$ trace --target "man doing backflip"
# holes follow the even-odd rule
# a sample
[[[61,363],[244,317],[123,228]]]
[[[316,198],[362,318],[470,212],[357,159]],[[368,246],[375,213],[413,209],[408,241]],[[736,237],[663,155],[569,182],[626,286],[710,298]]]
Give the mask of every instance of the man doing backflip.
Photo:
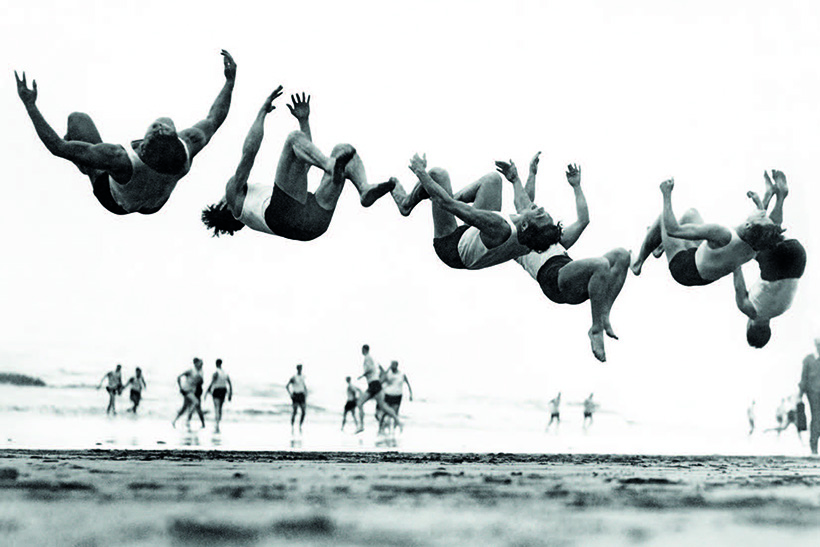
[[[257,231],[299,241],[310,241],[327,232],[346,179],[358,189],[362,206],[368,207],[391,190],[396,182],[392,180],[373,186],[367,182],[364,166],[355,149],[349,144],[337,144],[327,158],[313,142],[308,119],[310,114],[309,97],[292,95],[292,103],[287,106],[299,123],[301,129],[288,135],[279,162],[273,184],[248,184],[248,178],[263,139],[265,117],[275,109],[273,102],[281,93],[281,85],[266,99],[250,129],[243,147],[242,157],[235,173],[227,183],[225,195],[218,203],[207,207],[202,213],[202,222],[218,236],[222,233],[232,235],[245,225]],[[325,172],[318,189],[313,193],[308,191],[308,170],[315,166]]]
[[[205,147],[228,115],[236,74],[236,64],[228,52],[222,49],[224,73],[226,80],[207,117],[193,126],[178,133],[172,120],[166,117],[158,118],[150,125],[143,138],[124,145],[104,143],[90,115],[76,112],[69,115],[66,137],[61,139],[45,120],[36,105],[37,93],[36,81],[32,81],[32,89],[28,88],[24,72],[21,79],[15,71],[18,92],[40,139],[52,154],[73,162],[91,181],[93,192],[100,204],[110,212],[119,215],[132,213],[151,214],[159,211],[169,198],[178,181],[189,172],[193,158]]]

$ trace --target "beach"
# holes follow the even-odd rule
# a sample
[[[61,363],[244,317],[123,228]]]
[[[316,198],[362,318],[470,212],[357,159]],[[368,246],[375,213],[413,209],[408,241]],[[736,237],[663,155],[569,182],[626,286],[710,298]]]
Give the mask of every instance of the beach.
[[[813,545],[820,536],[820,460],[782,457],[560,455],[363,452],[282,452],[111,450],[1,450],[0,461],[0,543],[7,545],[375,545],[743,545]]]

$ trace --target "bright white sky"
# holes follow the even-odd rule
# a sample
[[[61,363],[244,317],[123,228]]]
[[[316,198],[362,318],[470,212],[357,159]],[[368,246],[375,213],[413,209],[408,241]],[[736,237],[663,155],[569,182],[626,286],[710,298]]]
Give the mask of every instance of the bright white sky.
[[[757,397],[760,411],[794,390],[802,357],[811,350],[818,326],[817,221],[820,136],[820,4],[811,0],[661,3],[653,1],[509,2],[229,2],[60,2],[55,0],[8,3],[0,25],[1,77],[5,211],[0,220],[3,255],[0,272],[0,369],[98,367],[101,374],[116,361],[162,375],[180,372],[194,355],[223,358],[238,382],[286,382],[297,362],[328,401],[341,396],[343,375],[360,373],[360,346],[367,341],[382,364],[398,358],[421,397],[471,394],[546,399],[563,389],[565,400],[579,400],[592,390],[603,405],[642,418],[742,422],[748,401]],[[422,204],[410,219],[401,218],[389,198],[363,210],[352,187],[345,190],[328,234],[311,243],[299,243],[244,230],[232,238],[213,239],[198,220],[203,206],[219,199],[239,157],[244,136],[265,96],[277,85],[311,94],[313,140],[325,151],[342,141],[358,148],[373,182],[397,175],[409,188],[408,158],[425,151],[431,164],[448,168],[456,188],[493,169],[493,160],[513,157],[523,174],[534,151],[543,150],[537,200],[559,219],[574,221],[574,203],[563,173],[568,162],[581,163],[592,222],[570,255],[577,258],[599,255],[618,245],[635,250],[662,203],[658,183],[674,175],[676,211],[697,206],[706,219],[735,225],[751,208],[745,190],[762,190],[762,172],[773,167],[785,171],[791,186],[784,223],[809,251],[809,265],[792,311],[775,321],[773,341],[762,351],[746,347],[743,316],[735,308],[730,277],[705,288],[686,289],[671,281],[665,262],[649,261],[641,278],[630,276],[611,316],[621,341],[607,343],[609,363],[599,365],[588,348],[589,306],[554,306],[516,263],[478,272],[450,271],[433,254],[429,204]],[[13,68],[39,81],[39,109],[61,135],[71,110],[91,113],[106,141],[120,144],[141,136],[152,119],[168,114],[183,128],[203,119],[223,82],[220,48],[230,50],[239,65],[230,116],[158,215],[115,217],[96,203],[87,180],[69,163],[51,156],[38,139],[14,90]],[[250,181],[271,182],[284,137],[298,126],[279,99]],[[757,268],[746,269],[750,283]]]

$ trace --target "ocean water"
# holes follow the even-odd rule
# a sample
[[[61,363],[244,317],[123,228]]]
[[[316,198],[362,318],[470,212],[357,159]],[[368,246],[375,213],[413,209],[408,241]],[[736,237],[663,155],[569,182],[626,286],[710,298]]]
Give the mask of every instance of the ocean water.
[[[101,376],[95,371],[57,371],[41,374],[48,387],[0,385],[0,448],[44,448],[55,449],[120,448],[155,449],[194,448],[230,450],[283,450],[336,451],[381,450],[454,452],[680,454],[769,455],[806,455],[808,450],[792,428],[779,435],[757,431],[749,437],[742,421],[730,429],[707,423],[696,426],[651,421],[652,415],[640,420],[604,406],[587,432],[583,430],[581,401],[566,401],[562,406],[562,424],[546,433],[547,414],[546,401],[520,400],[513,397],[453,396],[444,399],[418,398],[411,403],[405,395],[401,409],[406,428],[391,439],[377,437],[373,401],[366,404],[366,431],[356,436],[350,419],[345,432],[340,431],[342,409],[345,401],[344,385],[315,390],[308,398],[308,411],[303,433],[292,436],[290,428],[291,405],[283,384],[263,383],[237,386],[232,403],[226,403],[220,435],[213,432],[213,407],[210,398],[205,401],[206,427],[201,429],[195,417],[189,429],[181,419],[176,428],[170,424],[182,402],[171,373],[147,376],[148,386],[136,416],[125,411],[130,405],[127,391],[117,399],[117,415],[106,416],[107,392],[96,388]]]

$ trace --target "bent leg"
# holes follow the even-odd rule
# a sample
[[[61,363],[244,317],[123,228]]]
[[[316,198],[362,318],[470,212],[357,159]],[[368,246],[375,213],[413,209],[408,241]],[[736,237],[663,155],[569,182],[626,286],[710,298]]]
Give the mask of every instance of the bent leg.
[[[434,202],[432,208],[432,212],[434,228],[434,238],[438,238],[445,237],[453,233],[458,227],[458,223],[454,215],[439,206]],[[429,170],[430,177],[450,195],[453,195],[449,174],[445,169],[435,167]]]
[[[406,191],[397,179],[390,179],[395,181],[395,186],[391,192],[391,194],[402,216],[409,216],[415,206],[425,199],[429,198],[429,196],[422,186],[421,182],[417,182],[409,194]]]
[[[475,208],[484,210],[497,211],[501,211],[502,203],[502,188],[503,184],[501,176],[496,171],[485,175],[476,181],[461,189],[458,193],[454,195],[454,199],[467,203],[473,203]]]
[[[323,154],[302,131],[294,131],[288,135],[282,152],[280,156],[274,180],[274,184],[292,198],[300,203],[304,204],[307,197],[308,187],[307,173],[311,166],[319,167],[327,174],[332,174],[334,161]]]
[[[78,141],[93,144],[99,144],[103,142],[100,134],[95,124],[92,119],[88,114],[80,112],[73,112],[68,116],[67,125],[67,131],[64,140],[69,141]],[[75,163],[75,164],[82,173],[89,176],[93,182],[97,175],[100,171],[81,166]]]
[[[651,255],[658,257],[665,252],[670,261],[678,251],[698,246],[697,242],[688,241],[669,237],[664,228],[661,214],[648,229],[639,251],[632,261],[630,268],[635,275],[640,275],[645,260]],[[699,213],[696,209],[689,209],[679,219],[679,224],[703,224],[703,220]]]
[[[334,165],[333,172],[324,176],[319,187],[314,194],[318,204],[327,210],[334,210],[343,189],[345,180],[349,180],[359,192],[361,205],[368,208],[381,197],[393,190],[396,183],[394,179],[375,185],[368,184],[363,162],[358,154],[350,144],[340,144],[335,146],[331,154],[331,158]]]

